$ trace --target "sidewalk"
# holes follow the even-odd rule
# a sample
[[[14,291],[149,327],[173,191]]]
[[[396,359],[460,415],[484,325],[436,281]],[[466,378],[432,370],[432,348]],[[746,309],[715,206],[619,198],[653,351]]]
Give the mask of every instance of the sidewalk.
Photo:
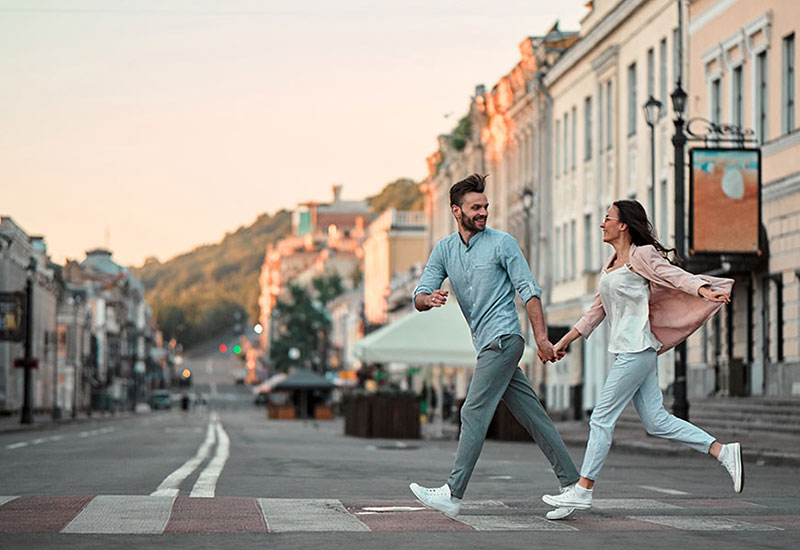
[[[94,412],[90,417],[84,412],[79,413],[76,418],[72,418],[71,414],[63,415],[61,419],[54,420],[51,413],[38,414],[34,415],[34,420],[33,424],[20,424],[21,415],[19,414],[8,416],[0,416],[0,433],[8,433],[30,431],[48,429],[71,424],[81,424],[93,421],[111,419],[118,419],[132,417],[135,413],[129,411],[115,413],[103,412]]]
[[[760,434],[754,431],[734,433],[723,430],[716,430],[711,433],[723,443],[737,441],[741,443],[744,461],[751,463],[800,467],[800,438],[790,434]],[[648,455],[675,455],[696,453],[696,451],[674,442],[648,435],[643,428],[622,427],[618,425],[614,433],[613,450]],[[584,448],[589,436],[589,420],[579,421],[557,421],[555,425],[566,445]],[[455,440],[458,436],[458,426],[448,422],[443,422],[441,437],[437,433],[436,423],[422,426],[423,439],[436,439]]]

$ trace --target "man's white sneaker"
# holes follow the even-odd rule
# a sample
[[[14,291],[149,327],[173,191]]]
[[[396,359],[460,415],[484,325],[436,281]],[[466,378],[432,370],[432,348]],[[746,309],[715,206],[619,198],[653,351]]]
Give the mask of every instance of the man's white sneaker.
[[[744,469],[741,451],[741,446],[739,442],[723,445],[720,462],[727,470],[733,481],[735,494],[742,492],[744,484]]]
[[[580,496],[576,490],[577,483],[565,488],[559,495],[543,495],[542,500],[547,504],[559,508],[590,509],[592,501],[592,495],[590,491],[586,496]]]
[[[562,508],[557,508],[546,513],[546,519],[551,520],[562,520],[568,518],[573,515],[575,508]]]
[[[547,512],[545,517],[549,520],[560,520],[568,518],[572,516],[575,510],[574,508],[562,508],[560,507],[553,510]],[[560,492],[561,490],[562,495],[569,487],[561,487]]]
[[[417,499],[420,502],[427,507],[441,512],[451,518],[455,518],[459,513],[462,500],[451,496],[450,487],[446,484],[438,488],[425,488],[416,483],[411,483],[409,487],[411,491]]]

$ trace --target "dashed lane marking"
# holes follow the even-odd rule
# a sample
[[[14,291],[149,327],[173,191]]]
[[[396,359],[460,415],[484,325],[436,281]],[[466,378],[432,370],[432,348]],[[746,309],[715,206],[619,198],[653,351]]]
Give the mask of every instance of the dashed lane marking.
[[[640,487],[648,490],[672,495],[689,495],[690,493],[685,492],[673,489],[663,488],[652,486],[640,485]]]

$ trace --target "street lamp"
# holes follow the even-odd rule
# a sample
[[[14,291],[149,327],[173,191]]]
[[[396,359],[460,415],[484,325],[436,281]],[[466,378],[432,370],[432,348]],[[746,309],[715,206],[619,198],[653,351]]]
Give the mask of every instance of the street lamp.
[[[651,95],[643,106],[644,113],[646,122],[650,129],[650,149],[651,189],[652,191],[649,202],[651,218],[654,218],[655,179],[655,138],[654,134],[656,122],[660,116],[662,103]]]
[[[30,424],[34,423],[33,412],[32,369],[36,366],[36,362],[32,356],[33,334],[33,295],[35,279],[37,267],[35,259],[31,257],[27,270],[26,281],[25,335],[24,358],[19,364],[24,367],[24,388],[21,424]]]
[[[526,187],[523,191],[521,198],[525,216],[524,240],[525,250],[525,254],[524,254],[530,268],[531,261],[530,257],[531,243],[531,226],[530,219],[534,196],[532,189]],[[530,332],[530,321],[526,311],[524,316],[525,326],[525,338],[527,339]]]
[[[682,88],[680,78],[678,78],[675,89],[671,95],[674,111],[676,116],[674,121],[675,131],[672,141],[674,148],[675,212],[675,251],[679,262],[683,260],[684,253],[685,223],[684,217],[685,187],[685,146],[687,142],[687,137],[684,131],[684,123],[683,114],[686,106],[687,94]],[[689,404],[687,398],[687,369],[686,342],[684,341],[675,347],[675,378],[673,386],[673,400],[672,411],[675,416],[685,420],[689,420]]]

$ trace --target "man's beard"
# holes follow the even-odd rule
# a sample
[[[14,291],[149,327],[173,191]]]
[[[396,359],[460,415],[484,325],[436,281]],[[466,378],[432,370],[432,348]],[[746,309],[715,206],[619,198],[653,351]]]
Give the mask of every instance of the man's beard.
[[[472,218],[468,217],[462,210],[462,215],[461,222],[464,228],[469,231],[474,232],[479,232],[484,230],[486,226],[486,217],[483,217],[483,225],[480,229],[476,224],[475,219],[476,216]]]

